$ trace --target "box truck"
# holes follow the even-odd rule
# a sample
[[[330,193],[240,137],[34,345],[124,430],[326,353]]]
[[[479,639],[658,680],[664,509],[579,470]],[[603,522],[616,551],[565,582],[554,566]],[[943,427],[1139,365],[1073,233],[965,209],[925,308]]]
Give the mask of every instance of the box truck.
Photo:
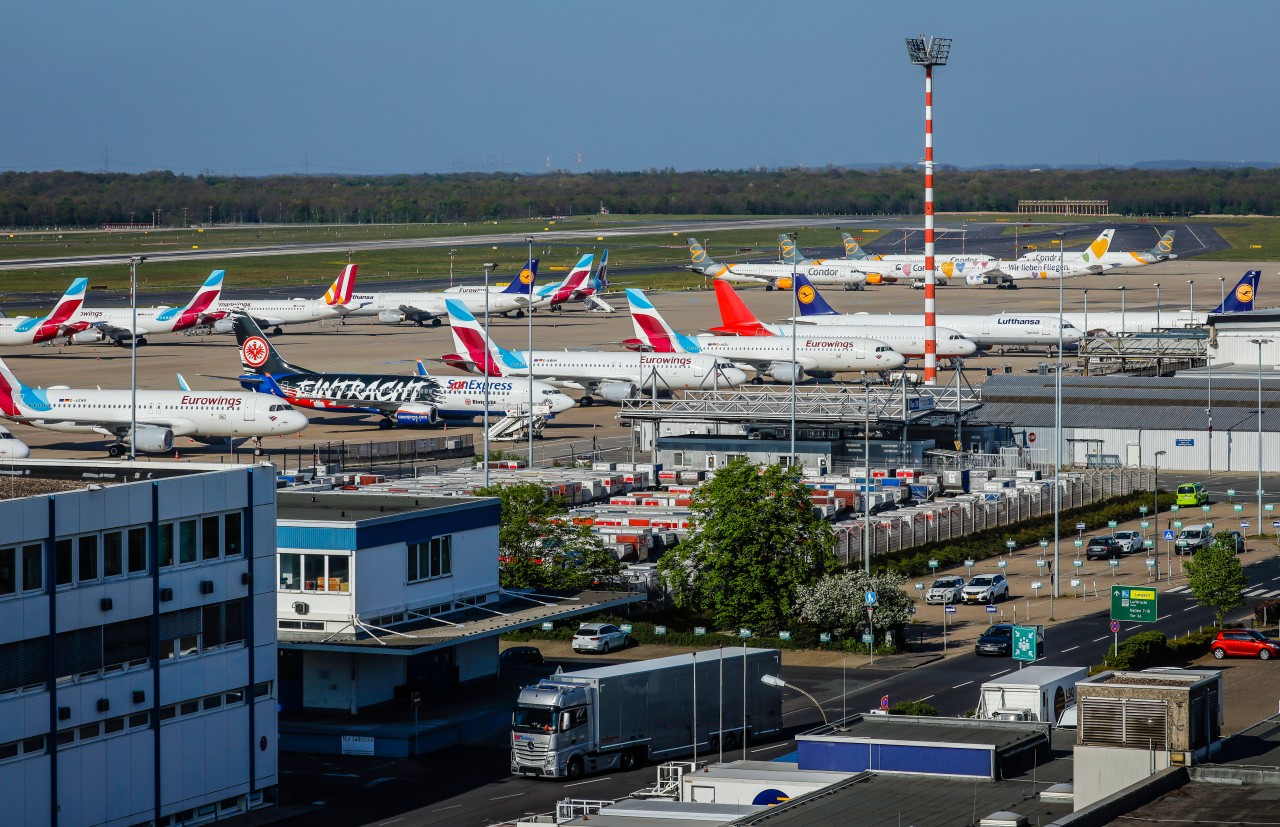
[[[743,738],[758,739],[781,731],[781,687],[762,683],[762,676],[779,676],[780,652],[772,649],[726,648],[553,675],[521,690],[512,717],[510,769],[513,774],[558,778],[576,778],[588,772],[632,768],[642,761],[665,760],[694,753],[709,754],[741,746]]]
[[[1088,667],[1030,666],[1007,674],[981,685],[977,718],[988,719],[1056,723],[1065,708],[1075,703],[1075,684],[1088,676]]]

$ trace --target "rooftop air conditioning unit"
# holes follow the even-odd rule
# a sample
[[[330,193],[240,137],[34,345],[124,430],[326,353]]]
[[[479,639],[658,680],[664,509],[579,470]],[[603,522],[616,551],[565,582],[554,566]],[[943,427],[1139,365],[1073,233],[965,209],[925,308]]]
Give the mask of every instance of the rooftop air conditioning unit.
[[[310,606],[305,602],[298,601],[293,604],[294,611],[299,615],[305,615],[309,614]]]

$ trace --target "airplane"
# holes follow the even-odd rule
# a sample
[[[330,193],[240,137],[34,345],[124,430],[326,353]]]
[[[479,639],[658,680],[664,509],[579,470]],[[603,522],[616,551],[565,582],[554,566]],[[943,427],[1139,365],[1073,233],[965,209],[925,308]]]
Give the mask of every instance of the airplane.
[[[861,248],[860,243],[847,232],[842,232],[842,239],[846,253],[846,260],[853,262],[869,272],[877,271],[887,280],[912,279],[912,287],[923,287],[925,277],[925,256],[913,254],[871,254]],[[979,254],[944,254],[935,256],[935,270],[937,284],[948,284],[956,280],[973,285],[985,283],[980,277],[994,266],[995,261],[992,257]]]
[[[467,308],[451,298],[446,303],[457,353],[445,355],[442,359],[446,364],[491,377],[535,376],[557,386],[586,390],[579,404],[586,408],[594,404],[592,393],[607,401],[617,403],[636,396],[644,389],[662,390],[731,388],[746,383],[746,373],[718,358],[702,354],[659,355],[643,353],[636,355],[614,352],[553,350],[511,351],[499,346],[486,336],[483,328]]]
[[[74,389],[64,385],[36,388],[25,386],[0,359],[0,417],[42,429],[68,433],[97,433],[115,438],[107,453],[114,458],[126,452],[125,444],[133,442],[137,452],[166,453],[173,450],[174,436],[190,436],[202,440],[252,437],[260,448],[262,436],[297,433],[308,425],[307,417],[279,399],[262,393],[236,391],[136,390],[137,435],[131,433],[132,390]]]
[[[982,275],[986,282],[1002,287],[1017,287],[1015,282],[1019,280],[1061,278],[1101,273],[1113,269],[1114,265],[1105,264],[1102,259],[1107,254],[1115,229],[1105,229],[1084,251],[1068,252],[1033,252],[1013,261],[998,260],[993,263],[993,267]]]
[[[816,272],[820,278],[824,275],[838,278],[861,274],[866,284],[878,285],[884,283],[893,283],[897,278],[892,265],[873,261],[852,261],[845,259],[815,259],[803,258],[796,245],[787,234],[779,234],[778,240],[783,264],[794,267],[797,273],[802,273],[814,280],[813,276]]]
[[[412,292],[354,293],[350,296],[346,314],[352,316],[376,316],[381,323],[396,324],[409,320],[416,325],[438,327],[448,312],[445,306],[448,301],[460,303],[474,312],[483,312],[486,307],[490,315],[503,315],[516,310],[520,315],[533,304],[531,300],[536,276],[534,268],[527,265],[508,285],[498,292],[486,295],[482,287],[478,292]]]
[[[791,336],[791,325],[761,323],[728,283],[716,282],[715,287],[722,325],[710,328],[711,332],[743,337],[754,336]],[[924,356],[925,329],[921,327],[852,323],[848,325],[825,325],[821,332],[824,337],[841,338],[867,337],[883,341],[904,357],[917,358]],[[939,326],[936,330],[937,355],[941,358],[960,358],[974,354],[979,347],[954,329]],[[795,289],[803,291],[809,283],[805,277],[800,277]]]
[[[726,282],[753,285],[763,285],[767,291],[790,288],[792,276],[796,269],[791,264],[765,263],[745,263],[725,264],[714,261],[707,253],[702,244],[695,239],[687,239],[692,262],[691,271]],[[866,273],[819,265],[805,270],[813,283],[842,286],[846,289],[860,290],[867,281]]]
[[[937,314],[936,318],[937,330],[947,329],[954,330],[979,347],[1040,345],[1052,347],[1058,343],[1059,323],[1057,314],[1032,314],[1003,312],[989,315],[949,315]],[[901,325],[916,328],[924,328],[924,317],[920,314],[871,314],[867,313],[841,314],[834,310],[814,287],[810,286],[811,292],[799,292],[796,299],[802,315],[796,319],[797,323],[828,326]],[[1064,319],[1061,327],[1063,344],[1077,343],[1083,336],[1082,331]]]
[[[512,281],[521,279],[527,271],[535,280],[539,261],[536,257],[528,260],[517,275],[506,281],[496,284],[490,284],[487,289],[491,296],[503,293],[510,287]],[[486,290],[485,284],[473,284],[459,285],[446,288],[443,292],[447,294],[462,293],[474,293],[483,294]],[[523,317],[524,311],[517,308],[516,313],[517,317]],[[503,317],[509,317],[509,313],[503,313]],[[500,281],[504,277],[498,277]]]
[[[225,315],[225,311],[209,311],[217,301],[221,291],[225,270],[214,270],[188,304],[181,308],[161,307],[137,307],[138,328],[133,329],[133,309],[127,308],[89,309],[82,307],[75,318],[88,323],[88,327],[72,335],[71,342],[77,344],[109,341],[118,346],[132,342],[139,346],[147,344],[147,336],[210,326]]]
[[[505,416],[509,410],[530,404],[530,388],[528,382],[432,378],[419,360],[417,374],[412,376],[357,373],[320,373],[289,363],[269,341],[251,317],[237,312],[233,317],[244,374],[236,378],[246,390],[258,390],[284,398],[295,406],[322,411],[367,413],[380,416],[379,427],[384,429],[402,425],[429,425],[441,420],[468,421],[484,413],[484,382],[490,385],[488,398],[491,415]],[[574,407],[575,400],[543,382],[534,382],[532,390],[535,410],[551,416]]]
[[[296,298],[287,300],[230,300],[220,297],[208,311],[210,314],[219,312],[224,315],[212,323],[213,331],[220,333],[234,333],[234,327],[228,313],[238,310],[252,315],[262,328],[271,327],[274,335],[282,334],[282,326],[339,318],[352,313],[353,293],[358,265],[348,263],[321,299]]]
[[[1064,314],[1064,318],[1081,329],[1091,333],[1103,332],[1108,334],[1125,333],[1143,333],[1155,330],[1194,327],[1206,325],[1210,314],[1241,313],[1253,310],[1262,271],[1253,270],[1246,272],[1234,288],[1216,308],[1207,313],[1181,310],[1161,311],[1091,312],[1087,314],[1074,312]]]
[[[24,459],[30,457],[30,447],[6,428],[0,427],[0,458],[7,459]]]
[[[813,328],[800,327],[794,342],[791,336],[721,336],[711,335],[687,336],[675,332],[641,290],[630,288],[626,292],[636,338],[622,342],[627,347],[661,353],[708,354],[749,366],[756,372],[754,383],[761,384],[765,374],[780,382],[800,381],[807,375],[817,378],[832,378],[835,373],[850,371],[883,371],[901,367],[907,360],[885,343],[872,338],[831,337],[824,335],[811,335]]]
[[[1176,229],[1171,229],[1164,233],[1158,242],[1148,252],[1118,251],[1109,251],[1101,257],[1101,263],[1110,265],[1114,268],[1125,268],[1138,267],[1179,258],[1172,251]]]
[[[77,322],[75,317],[81,306],[87,290],[87,278],[76,278],[48,315],[39,317],[20,316],[13,318],[0,318],[0,345],[20,345],[39,344],[69,337],[85,328],[85,324]]]

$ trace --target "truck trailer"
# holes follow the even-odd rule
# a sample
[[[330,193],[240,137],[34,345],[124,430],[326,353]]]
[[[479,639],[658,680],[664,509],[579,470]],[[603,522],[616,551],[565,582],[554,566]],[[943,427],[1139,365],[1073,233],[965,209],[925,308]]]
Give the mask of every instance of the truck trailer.
[[[976,717],[983,719],[1044,722],[1054,724],[1067,706],[1075,703],[1076,683],[1088,677],[1088,667],[1028,666],[982,684]]]
[[[779,676],[780,652],[772,649],[726,648],[553,675],[521,690],[512,717],[510,768],[513,774],[554,778],[576,778],[588,772],[634,768],[638,763],[742,747],[743,739],[758,739],[781,731],[781,688],[762,683],[762,675]]]

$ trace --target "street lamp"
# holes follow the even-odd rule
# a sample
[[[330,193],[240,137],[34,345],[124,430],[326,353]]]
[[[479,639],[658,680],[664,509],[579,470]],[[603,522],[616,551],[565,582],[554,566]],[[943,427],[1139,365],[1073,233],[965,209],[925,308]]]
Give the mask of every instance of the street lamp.
[[[528,430],[528,466],[531,470],[534,466],[534,411],[533,374],[531,370],[533,346],[533,292],[530,284],[529,305],[526,312],[528,317],[528,348],[529,352],[528,391],[529,411]],[[528,252],[527,266],[532,268],[532,245],[534,240],[533,236],[527,236]]]
[[[789,688],[803,695],[807,698],[815,705],[822,716],[824,726],[829,725],[829,721],[821,704],[808,692],[796,686],[790,684],[784,681],[779,677],[768,674],[763,674],[760,679],[762,683],[768,686],[779,688]]]
[[[1126,332],[1126,307],[1125,296],[1126,286],[1119,286],[1120,295],[1122,324],[1122,333]]]
[[[1257,401],[1258,405],[1257,420],[1257,525],[1256,535],[1261,535],[1263,511],[1262,499],[1263,495],[1262,468],[1262,421],[1263,417],[1262,398],[1262,345],[1272,343],[1273,339],[1251,339],[1250,342],[1258,345],[1257,388]]]
[[[1158,477],[1159,461],[1160,457],[1166,454],[1166,451],[1161,450],[1154,453],[1153,505],[1153,518],[1157,536],[1159,531],[1158,490]],[[1157,567],[1158,565],[1158,548],[1156,553]],[[1171,571],[1171,555],[1169,561],[1170,573]],[[1158,581],[1158,570],[1156,580]]]
[[[129,461],[136,461],[137,417],[137,377],[136,360],[138,341],[137,308],[137,284],[136,273],[138,264],[145,262],[146,256],[130,256],[131,282],[130,298],[132,315],[131,328],[131,428],[129,438]]]
[[[1155,282],[1154,286],[1156,294],[1156,311],[1157,315],[1156,326],[1157,329],[1161,327],[1161,307],[1160,284]]]
[[[1057,368],[1055,372],[1055,443],[1054,447],[1055,467],[1053,480],[1054,486],[1054,567],[1052,581],[1053,586],[1052,595],[1054,599],[1059,595],[1060,585],[1059,568],[1061,486],[1058,478],[1062,465],[1061,451],[1062,443],[1062,385],[1064,334],[1063,292],[1065,277],[1065,232],[1055,233],[1058,241],[1060,257],[1060,266],[1058,278],[1058,317]],[[1087,323],[1085,333],[1087,337]]]
[[[1194,324],[1194,279],[1188,279],[1187,281],[1190,290],[1189,303],[1189,314],[1190,316],[1189,323]]]
[[[489,294],[490,275],[496,264],[486,261],[483,265],[484,273],[484,367],[482,375],[484,384],[483,439],[483,484],[486,488],[490,485],[489,462],[489,432],[490,386],[492,371],[492,362],[490,354],[489,319]],[[531,373],[531,363],[528,367]]]
[[[792,307],[791,344],[792,356],[791,379],[790,416],[790,451],[788,468],[796,463],[796,383],[799,369],[797,357],[797,318],[798,314],[797,299],[798,290],[797,279],[797,263],[799,256],[796,232],[787,233],[792,246],[791,260],[792,264],[792,276],[791,287]]]

